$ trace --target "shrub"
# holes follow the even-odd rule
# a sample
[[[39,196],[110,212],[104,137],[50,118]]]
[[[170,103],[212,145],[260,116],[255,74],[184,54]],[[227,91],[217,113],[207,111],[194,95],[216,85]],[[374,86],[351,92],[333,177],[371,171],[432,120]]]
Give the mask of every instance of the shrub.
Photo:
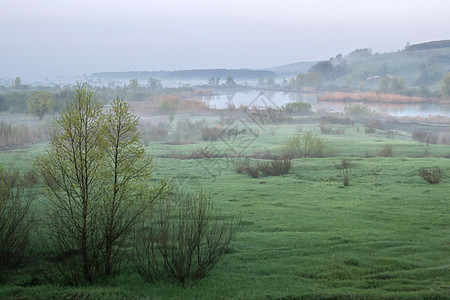
[[[369,116],[374,114],[374,112],[366,106],[365,106],[361,104],[355,104],[353,105],[352,105],[345,107],[345,114],[348,115],[361,117],[362,116]]]
[[[143,279],[149,282],[160,280],[177,282],[183,285],[188,285],[206,276],[214,267],[226,252],[231,242],[236,236],[236,224],[234,220],[217,214],[212,207],[210,199],[200,192],[198,195],[190,193],[171,192],[165,201],[161,201],[156,210],[155,220],[150,223],[144,223],[141,229],[136,232],[134,246],[134,260],[136,269]]]
[[[302,133],[298,133],[293,136],[287,141],[286,141],[282,147],[282,156],[287,159],[307,157],[311,158],[314,157],[325,157],[326,146],[325,142],[323,138],[319,137],[317,133],[313,131],[307,131]]]
[[[33,219],[30,213],[31,198],[25,196],[23,183],[18,170],[4,170],[0,165],[0,280],[2,280],[6,270],[18,267],[22,262],[28,252],[29,240],[30,233],[33,223]]]
[[[232,162],[236,173],[241,174],[246,174],[252,177],[252,178],[256,178],[259,177],[259,172],[258,165],[251,164],[250,160],[247,158],[243,160],[241,159],[236,159]]]
[[[300,102],[292,102],[285,104],[282,108],[283,110],[290,115],[295,114],[303,114],[310,113],[312,109],[312,105],[310,103]]]
[[[257,166],[253,166],[249,165],[244,168],[244,173],[252,177],[253,178],[258,178],[259,176],[259,171]]]
[[[351,171],[349,170],[350,160],[346,159],[343,159],[341,162],[341,166],[340,173],[342,180],[344,186],[348,186],[350,182],[350,179]]]
[[[281,160],[276,160],[268,161],[263,163],[259,163],[257,167],[259,171],[261,171],[264,175],[269,176],[278,176],[283,175],[288,173],[292,167],[292,163],[291,159],[285,159]]]
[[[443,176],[443,172],[438,166],[431,168],[421,168],[419,171],[419,175],[426,181],[431,184],[436,184],[440,182]]]
[[[378,152],[378,156],[383,157],[392,157],[393,155],[393,146],[388,143],[379,151]]]
[[[241,174],[245,173],[245,169],[250,165],[249,159],[247,158],[245,159],[234,159],[232,162],[234,169],[236,173]]]

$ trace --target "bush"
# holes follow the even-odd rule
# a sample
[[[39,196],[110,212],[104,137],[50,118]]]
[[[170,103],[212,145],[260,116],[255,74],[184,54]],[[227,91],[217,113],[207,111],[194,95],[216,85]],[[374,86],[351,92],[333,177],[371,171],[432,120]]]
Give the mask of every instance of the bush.
[[[11,170],[7,171],[0,167],[0,280],[2,280],[6,270],[18,267],[25,258],[28,251],[30,233],[33,223],[33,219],[30,214],[31,198],[25,196],[23,183],[18,170]]]
[[[135,236],[134,249],[134,256],[135,268],[144,280],[150,282],[161,280],[177,282],[183,285],[188,285],[206,276],[214,267],[226,252],[231,242],[236,237],[236,225],[235,221],[216,214],[209,199],[201,192],[197,195],[189,193],[171,192],[168,199],[162,201],[157,209],[155,222],[144,223]]]
[[[340,173],[342,180],[344,186],[348,186],[350,182],[350,178],[351,172],[349,169],[350,164],[350,160],[346,159],[343,159],[341,162],[341,166]]]
[[[284,159],[282,160],[274,160],[258,164],[258,170],[262,172],[264,175],[269,176],[278,176],[283,175],[288,173],[292,167],[292,161],[289,159]]]
[[[378,152],[378,156],[381,157],[392,157],[393,155],[393,146],[388,143],[379,151]]]
[[[252,165],[249,159],[245,158],[247,159],[241,160],[243,159],[236,159],[232,162],[236,173],[241,174],[246,174],[252,177],[253,178],[255,178],[259,177],[259,170],[257,165]]]
[[[295,114],[305,114],[310,113],[312,109],[312,105],[308,103],[302,102],[292,102],[285,104],[282,108],[283,110],[290,115]]]
[[[436,184],[440,182],[443,176],[443,172],[438,166],[431,168],[421,168],[419,171],[419,175],[426,181],[431,184]]]
[[[288,159],[308,157],[308,158],[319,157],[325,157],[326,146],[325,142],[323,138],[319,137],[317,133],[312,131],[307,131],[305,132],[296,134],[287,141],[286,141],[282,147],[282,156]]]

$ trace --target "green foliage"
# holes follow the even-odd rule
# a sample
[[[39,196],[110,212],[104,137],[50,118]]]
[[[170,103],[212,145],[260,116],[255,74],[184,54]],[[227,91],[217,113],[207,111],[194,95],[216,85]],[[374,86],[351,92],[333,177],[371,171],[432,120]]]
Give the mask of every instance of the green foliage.
[[[233,78],[232,76],[228,76],[226,80],[226,85],[229,86],[235,86],[236,84],[236,83]]]
[[[160,113],[167,114],[172,114],[176,113],[177,109],[177,105],[174,103],[167,101],[162,101],[158,106],[158,110]]]
[[[178,192],[171,192],[167,201],[161,201],[156,213],[156,220],[147,218],[135,236],[134,251],[135,268],[144,280],[151,282],[159,280],[173,281],[185,286],[205,277],[216,265],[229,248],[231,241],[236,237],[236,225],[234,219],[229,219],[219,215],[214,210],[210,200],[202,191],[198,195],[190,193],[182,193]]]
[[[138,120],[131,112],[127,103],[118,98],[114,101],[110,110],[103,112],[92,90],[85,85],[78,86],[76,99],[65,108],[56,122],[56,127],[52,135],[47,153],[38,157],[36,163],[42,175],[48,191],[47,196],[50,204],[48,208],[51,236],[58,248],[59,255],[64,259],[59,260],[57,267],[68,283],[79,285],[93,282],[104,276],[113,275],[119,268],[121,260],[119,242],[124,239],[136,221],[137,217],[149,207],[157,195],[151,188],[150,184],[152,160],[146,154],[140,141],[141,135],[137,128]]]
[[[303,114],[310,113],[312,108],[312,105],[308,103],[302,102],[292,102],[285,104],[282,108],[283,110],[290,115],[295,114]]]
[[[389,93],[400,94],[405,93],[406,89],[406,83],[404,79],[396,76],[391,77],[387,76],[383,76],[380,80],[378,88],[378,91],[384,93]]]
[[[55,102],[51,93],[43,91],[37,91],[39,92],[34,92],[28,102],[28,112],[32,114],[37,116],[41,120],[46,113],[50,113],[53,112],[54,108]]]
[[[426,181],[431,184],[436,184],[440,182],[443,176],[443,170],[436,166],[432,168],[421,168],[419,171],[419,175]]]
[[[442,97],[446,99],[450,99],[450,73],[447,73],[442,79],[440,87],[440,92]]]
[[[374,114],[374,112],[366,106],[361,104],[353,104],[355,105],[346,106],[344,110],[346,115],[358,117],[366,117]]]
[[[297,158],[303,158],[324,157],[326,154],[326,147],[325,140],[316,133],[318,132],[310,131],[305,131],[307,132],[298,133],[293,136],[283,144],[282,149],[283,157],[288,159]]]
[[[293,82],[291,82],[290,86],[297,89],[301,89],[305,87],[312,87],[317,88],[321,86],[322,84],[322,76],[320,73],[316,72],[309,72],[305,74],[301,73],[298,74]]]
[[[6,110],[12,113],[21,113],[26,112],[27,108],[27,103],[30,96],[30,94],[26,92],[21,92],[13,91],[13,92],[6,94],[5,97],[3,108],[6,112]]]

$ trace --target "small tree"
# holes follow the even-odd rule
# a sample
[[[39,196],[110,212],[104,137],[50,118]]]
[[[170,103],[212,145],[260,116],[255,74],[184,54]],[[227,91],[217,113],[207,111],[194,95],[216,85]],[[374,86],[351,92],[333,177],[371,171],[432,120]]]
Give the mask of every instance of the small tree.
[[[235,86],[236,84],[236,83],[233,77],[232,76],[228,76],[226,80],[226,85],[229,86]]]
[[[146,155],[144,147],[141,141],[141,134],[138,128],[138,118],[132,114],[129,106],[123,99],[117,98],[113,101],[111,110],[107,111],[103,120],[105,144],[103,182],[103,196],[100,228],[101,227],[104,244],[102,251],[104,258],[105,275],[111,275],[113,271],[113,264],[117,263],[118,251],[113,251],[118,241],[125,238],[136,221],[137,217],[142,214],[153,202],[160,192],[149,189],[148,183],[152,176],[152,158]]]
[[[48,197],[50,202],[49,215],[51,234],[59,251],[60,270],[69,283],[76,284],[91,283],[99,277],[112,274],[114,265],[119,262],[117,258],[120,252],[118,242],[124,238],[135,223],[139,215],[150,206],[160,190],[154,191],[149,184],[151,173],[151,158],[146,155],[140,140],[141,135],[137,128],[138,119],[130,113],[130,107],[120,99],[114,100],[111,110],[103,113],[93,91],[85,85],[78,85],[76,99],[67,106],[56,123],[56,129],[51,135],[49,148],[46,154],[39,157],[36,162],[49,192]]]
[[[430,151],[430,144],[437,144],[438,142],[439,137],[437,134],[429,133],[422,131],[416,131],[418,130],[414,131],[411,137],[412,139],[421,143],[422,143],[424,151],[424,155],[425,157],[429,157],[431,152]]]
[[[450,98],[450,72],[446,74],[442,79],[440,87],[440,93],[443,98]]]
[[[100,274],[99,261],[102,244],[99,227],[101,205],[103,196],[102,178],[103,174],[101,161],[104,155],[104,148],[105,142],[101,133],[103,129],[101,121],[101,106],[97,101],[92,90],[85,85],[78,85],[76,99],[65,108],[56,122],[56,130],[51,134],[49,148],[46,155],[39,156],[36,162],[49,192],[48,197],[50,202],[49,217],[52,238],[59,249],[59,253],[70,254],[60,270],[69,282],[76,284],[91,282]]]
[[[41,120],[46,113],[50,113],[53,112],[55,103],[52,94],[44,91],[39,91],[34,93],[28,102],[28,112],[32,114],[37,116]]]
[[[193,194],[174,192],[169,197],[169,201],[162,201],[157,209],[156,220],[152,222],[147,220],[135,235],[134,256],[136,271],[147,281],[166,280],[175,281],[183,285],[189,284],[206,276],[214,267],[226,252],[231,242],[236,237],[236,226],[234,221],[215,214],[209,199],[201,192],[197,195]]]

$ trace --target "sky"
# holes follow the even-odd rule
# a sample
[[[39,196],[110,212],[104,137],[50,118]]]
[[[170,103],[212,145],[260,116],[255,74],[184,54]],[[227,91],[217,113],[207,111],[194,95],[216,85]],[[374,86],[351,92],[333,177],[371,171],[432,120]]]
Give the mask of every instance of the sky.
[[[408,41],[412,44],[435,40],[450,39],[450,1],[446,0],[228,0],[195,0],[189,1],[167,0],[0,0],[0,78],[21,77],[24,82],[50,77],[79,75],[107,71],[145,71],[213,68],[244,68],[261,69],[303,61],[326,60],[339,54],[345,55],[358,48],[369,48],[378,53],[402,50]]]

